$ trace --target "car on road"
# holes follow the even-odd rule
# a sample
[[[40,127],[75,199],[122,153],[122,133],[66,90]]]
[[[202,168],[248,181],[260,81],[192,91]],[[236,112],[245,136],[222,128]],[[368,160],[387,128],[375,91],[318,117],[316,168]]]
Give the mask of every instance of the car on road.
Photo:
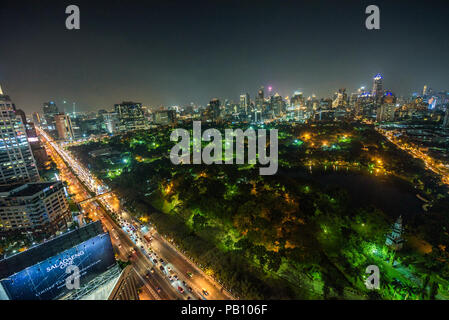
[[[165,271],[165,270],[163,266],[162,265],[158,268],[163,272]]]
[[[155,259],[152,260],[154,264],[157,264],[159,262]]]
[[[177,274],[174,274],[173,277],[174,279],[178,280],[178,278]]]
[[[187,300],[191,300],[192,298],[189,296],[187,296]]]
[[[189,278],[192,278],[193,275],[192,272],[189,271],[186,273]]]
[[[188,286],[187,287],[188,291],[193,292],[193,291],[192,287]]]
[[[156,288],[156,289],[159,294],[161,292],[161,288],[159,287]]]
[[[206,296],[210,295],[209,294],[207,290],[206,289],[202,289],[202,293]]]
[[[154,267],[152,267],[150,271],[152,273],[156,272],[155,271]]]
[[[184,293],[184,289],[180,286],[178,286],[178,290],[180,293]]]

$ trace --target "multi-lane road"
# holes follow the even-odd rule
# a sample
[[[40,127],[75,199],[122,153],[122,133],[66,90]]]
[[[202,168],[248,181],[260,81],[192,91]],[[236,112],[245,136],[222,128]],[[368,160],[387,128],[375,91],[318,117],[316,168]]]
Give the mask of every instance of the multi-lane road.
[[[434,159],[420,150],[416,147],[410,144],[404,143],[394,136],[394,131],[388,131],[381,128],[377,128],[377,131],[381,133],[385,137],[399,148],[405,151],[415,158],[421,159],[424,163],[427,169],[430,170],[436,174],[441,177],[441,180],[444,184],[449,185],[449,168],[442,163],[434,160]]]
[[[130,260],[139,278],[146,297],[150,299],[214,299],[218,300],[233,299],[232,295],[225,290],[217,283],[200,269],[175,247],[165,239],[153,228],[143,228],[138,221],[134,221],[130,215],[120,207],[118,197],[94,177],[65,150],[61,147],[39,128],[38,131],[46,148],[48,153],[56,164],[60,173],[60,179],[67,182],[69,193],[73,195],[73,200],[80,205],[85,216],[93,220],[101,220],[105,229],[109,232],[113,244],[121,260]],[[118,225],[104,209],[117,213],[121,217]],[[92,194],[105,194],[92,201],[85,201],[92,198]]]
[[[153,264],[146,259],[142,253],[120,227],[116,225],[109,215],[105,211],[96,201],[90,201],[81,206],[83,213],[93,221],[101,220],[105,229],[111,236],[111,241],[120,259],[124,261],[130,261],[139,277],[143,290],[145,290],[145,296],[155,300],[164,299],[181,299],[182,297],[164,278],[160,271],[151,273],[151,268],[153,268]],[[57,166],[59,171],[61,180],[67,182],[69,193],[73,195],[73,200],[77,203],[83,202],[91,196],[79,180],[69,169],[65,163],[56,151],[48,142],[44,140],[47,152]],[[151,277],[147,277],[147,274],[151,274]]]

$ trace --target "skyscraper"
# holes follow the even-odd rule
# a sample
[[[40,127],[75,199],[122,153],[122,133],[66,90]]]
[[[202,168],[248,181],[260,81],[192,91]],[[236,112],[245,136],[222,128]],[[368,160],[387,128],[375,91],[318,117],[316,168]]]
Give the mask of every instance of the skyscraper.
[[[35,112],[32,115],[34,124],[38,126],[40,126],[41,121],[39,113]]]
[[[285,113],[286,109],[286,103],[278,93],[276,93],[276,94],[270,97],[270,102],[271,108],[274,113],[275,116],[278,117],[282,116]]]
[[[339,89],[335,96],[335,98],[332,105],[334,108],[347,106],[346,105],[347,103],[347,96],[346,89],[344,88],[340,88],[342,89]]]
[[[381,74],[379,72],[373,79],[373,86],[372,95],[375,103],[380,103],[383,96],[383,78]]]
[[[382,122],[387,121],[385,122],[394,121],[395,119],[395,113],[397,109],[396,105],[392,103],[384,103],[379,107],[377,108],[376,119],[378,122]]]
[[[32,153],[38,167],[48,161],[48,156],[45,149],[41,144],[37,134],[35,126],[33,122],[27,122],[26,116],[23,110],[17,108],[16,112],[16,116],[21,118],[25,128],[26,135],[32,151]]]
[[[218,119],[220,115],[220,103],[219,99],[215,98],[214,98],[210,100],[209,107],[209,114],[211,118],[211,120],[215,121],[218,120]]]
[[[58,231],[65,229],[72,218],[68,203],[65,195],[63,182],[59,181],[53,182],[33,183],[6,185],[0,187],[0,233],[11,232],[31,232],[43,234],[54,234]]]
[[[295,109],[299,108],[304,107],[304,100],[303,93],[298,91],[295,91],[293,95],[290,99],[290,103],[291,107],[295,108]]]
[[[0,185],[7,184],[33,182],[39,181],[39,176],[33,155],[26,134],[25,125],[20,117],[16,116],[16,108],[9,97],[1,92],[0,97],[0,181]]]
[[[248,93],[240,95],[240,108],[242,113],[248,114],[250,110],[248,110],[250,105],[250,97]]]
[[[57,105],[52,101],[51,101],[43,104],[43,108],[44,118],[46,120],[47,126],[52,126],[53,128],[51,129],[54,129],[54,124],[55,126],[54,120],[55,122],[54,116],[60,113],[59,112]]]
[[[114,110],[118,117],[119,123],[119,128],[118,126],[119,131],[123,132],[136,130],[147,129],[147,123],[143,109],[141,103],[132,102],[128,101],[127,103],[126,101],[119,104],[114,104]]]
[[[26,115],[24,111],[20,109],[17,109],[16,112],[16,116],[20,117],[25,128],[27,137],[29,142],[38,140],[37,134],[34,123],[32,122],[28,122],[26,118]]]
[[[255,100],[256,108],[258,111],[262,111],[263,110],[264,98],[264,87],[261,87],[258,91],[257,95]]]
[[[424,98],[427,94],[427,89],[428,89],[427,85],[424,85],[423,89],[423,93],[422,94]]]
[[[176,114],[175,110],[159,110],[154,113],[154,123],[160,125],[174,125],[176,121]]]
[[[59,115],[55,115],[55,124],[58,135],[58,138],[62,140],[71,140],[74,138],[74,134],[70,117],[68,115],[64,114],[57,114]]]
[[[108,133],[110,134],[114,134],[118,131],[119,125],[119,121],[117,113],[113,112],[108,112],[103,114],[102,113],[105,128]]]

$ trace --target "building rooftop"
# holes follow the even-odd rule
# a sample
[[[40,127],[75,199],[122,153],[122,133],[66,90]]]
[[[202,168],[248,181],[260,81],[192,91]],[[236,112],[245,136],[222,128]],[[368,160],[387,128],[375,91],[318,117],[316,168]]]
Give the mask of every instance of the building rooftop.
[[[43,261],[94,237],[103,233],[104,233],[101,222],[100,221],[96,221],[74,230],[68,232],[42,243],[30,248],[23,252],[13,255],[2,260],[0,260],[0,279],[5,278],[22,270]]]
[[[4,185],[0,186],[0,196],[17,196],[15,197],[31,196],[47,188],[51,188],[55,185],[62,182],[58,181],[52,182],[44,182],[30,183],[20,184]]]

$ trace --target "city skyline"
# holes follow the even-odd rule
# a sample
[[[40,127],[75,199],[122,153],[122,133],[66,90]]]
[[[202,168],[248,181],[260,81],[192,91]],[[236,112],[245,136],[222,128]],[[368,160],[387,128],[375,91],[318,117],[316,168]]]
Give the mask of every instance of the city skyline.
[[[444,35],[448,23],[444,18],[443,2],[433,0],[431,5],[420,3],[414,6],[405,6],[402,0],[393,4],[382,1],[378,2],[381,12],[381,30],[370,31],[364,27],[366,2],[342,4],[285,2],[282,6],[270,1],[259,8],[251,3],[228,2],[213,6],[199,2],[194,5],[173,2],[168,4],[136,3],[126,6],[119,2],[79,2],[81,14],[81,30],[69,31],[64,27],[66,1],[46,5],[38,4],[28,5],[5,1],[0,26],[4,31],[14,26],[14,32],[5,34],[3,39],[11,48],[0,53],[0,83],[8,94],[15,97],[16,104],[27,112],[40,111],[43,102],[52,100],[58,102],[67,101],[65,112],[71,112],[75,101],[77,110],[85,111],[109,108],[119,101],[134,100],[150,106],[186,105],[191,102],[204,106],[213,97],[228,98],[237,102],[240,95],[248,91],[252,100],[260,86],[270,86],[284,98],[301,89],[307,96],[328,97],[340,88],[346,88],[349,93],[362,86],[371,87],[371,78],[379,72],[388,80],[385,85],[398,96],[407,96],[427,85],[437,90],[446,90],[448,61],[445,57],[449,44]],[[18,25],[15,21],[26,20],[27,24]],[[409,18],[414,23],[401,23]]]
[[[406,95],[399,95],[387,84],[385,85],[383,74],[377,73],[365,84],[358,87],[354,87],[349,89],[345,87],[338,88],[324,96],[320,96],[314,93],[304,92],[300,88],[285,94],[280,94],[280,92],[285,92],[285,90],[277,90],[271,86],[259,86],[256,91],[262,90],[265,94],[264,100],[268,100],[272,96],[278,95],[289,104],[291,98],[298,94],[307,99],[311,98],[321,100],[334,100],[340,90],[344,90],[348,96],[352,94],[373,96],[374,95],[381,97],[385,94],[393,95],[406,101],[411,98],[418,97],[423,97],[423,92],[427,90],[431,90],[432,94],[449,94],[448,88],[435,88],[425,84],[420,88],[416,88],[416,90],[412,90]],[[36,109],[31,110],[26,114],[37,113],[42,114],[42,107],[50,103],[58,107],[58,112],[62,114],[72,114],[76,113],[97,112],[100,110],[106,110],[113,111],[117,102],[136,101],[143,106],[152,108],[151,111],[156,111],[160,108],[180,107],[181,109],[190,105],[202,108],[206,108],[212,100],[218,99],[220,106],[224,106],[226,102],[235,105],[241,105],[242,96],[249,96],[249,103],[256,105],[257,93],[252,94],[246,91],[241,91],[241,93],[233,93],[226,96],[211,96],[203,101],[168,105],[164,104],[154,105],[143,103],[139,100],[130,98],[128,99],[120,99],[109,105],[100,106],[90,109],[78,110],[76,101],[68,101],[64,99],[58,101],[54,99],[47,100],[38,105]],[[375,89],[377,77],[381,77],[384,88]],[[24,109],[23,107],[17,106],[18,109]],[[429,105],[429,108],[433,107]]]

